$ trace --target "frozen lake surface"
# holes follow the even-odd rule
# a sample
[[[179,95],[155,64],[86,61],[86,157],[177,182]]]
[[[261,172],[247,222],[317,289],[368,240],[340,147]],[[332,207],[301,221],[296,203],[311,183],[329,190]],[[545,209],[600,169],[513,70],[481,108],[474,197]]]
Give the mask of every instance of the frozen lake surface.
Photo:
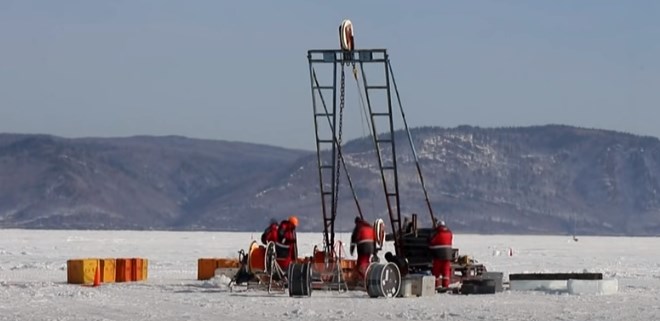
[[[575,243],[568,236],[454,235],[454,246],[487,266],[488,270],[504,272],[506,279],[509,273],[531,272],[602,272],[606,278],[616,278],[619,282],[619,293],[612,295],[578,295],[507,291],[493,295],[474,295],[468,296],[444,294],[421,298],[370,299],[364,292],[339,293],[315,291],[311,298],[291,298],[286,294],[271,295],[261,291],[229,292],[221,282],[197,280],[197,259],[201,257],[236,257],[238,249],[246,249],[252,239],[259,239],[260,233],[123,231],[0,230],[0,320],[317,320],[568,320],[660,320],[660,238],[582,237]],[[66,263],[68,259],[85,257],[143,257],[149,259],[149,279],[143,282],[105,284],[97,288],[66,284]],[[299,234],[299,255],[310,255],[314,245],[321,245],[322,234]],[[346,243],[350,238],[343,234],[338,237]],[[510,247],[514,255],[509,256]]]

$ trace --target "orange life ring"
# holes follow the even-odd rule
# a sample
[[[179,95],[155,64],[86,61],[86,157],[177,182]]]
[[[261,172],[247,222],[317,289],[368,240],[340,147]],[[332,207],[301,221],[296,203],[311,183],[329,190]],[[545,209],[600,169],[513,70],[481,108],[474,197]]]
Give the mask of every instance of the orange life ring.
[[[374,228],[376,236],[376,244],[377,248],[382,249],[384,243],[385,237],[385,224],[383,220],[381,219],[377,219],[374,223]]]

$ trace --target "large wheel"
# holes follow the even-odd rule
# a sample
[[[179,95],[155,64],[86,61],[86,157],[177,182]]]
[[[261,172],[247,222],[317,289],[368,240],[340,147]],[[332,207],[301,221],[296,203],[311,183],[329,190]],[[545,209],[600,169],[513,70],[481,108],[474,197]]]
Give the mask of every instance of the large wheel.
[[[268,242],[264,255],[264,260],[266,269],[266,273],[271,273],[274,271],[275,267],[277,254],[276,253],[276,246],[274,242]]]
[[[370,297],[397,297],[401,284],[401,276],[398,267],[393,263],[388,263],[382,264],[378,263],[374,263],[369,266],[366,275],[366,286],[367,292]]]
[[[307,262],[308,263],[294,263],[290,264],[288,271],[288,285],[289,295],[292,297],[311,296],[312,291],[311,280],[312,282],[311,267],[311,263]]]

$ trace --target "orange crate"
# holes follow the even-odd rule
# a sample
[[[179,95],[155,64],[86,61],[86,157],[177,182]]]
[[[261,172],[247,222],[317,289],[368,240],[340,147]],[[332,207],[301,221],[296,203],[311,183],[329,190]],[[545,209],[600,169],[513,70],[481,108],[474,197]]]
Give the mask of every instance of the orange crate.
[[[342,274],[345,281],[352,284],[357,282],[360,281],[360,277],[358,273],[354,270],[344,270]]]
[[[132,258],[132,266],[131,273],[133,282],[134,281],[142,281],[143,279],[143,259],[141,258]]]
[[[216,260],[216,268],[239,268],[240,264],[238,259],[231,258],[233,259],[227,258],[219,258],[217,259]]]
[[[100,278],[102,283],[111,283],[115,282],[116,272],[116,260],[112,258],[107,258],[103,259],[99,259],[100,265]]]
[[[128,258],[117,258],[116,261],[116,282],[128,282],[133,281],[132,263],[132,259]]]
[[[348,260],[346,259],[341,261],[341,265],[342,269],[355,269],[356,265],[356,260]]]
[[[207,280],[213,277],[214,277],[216,267],[217,267],[216,259],[214,258],[202,258],[198,259],[198,280]]]
[[[215,275],[215,270],[218,268],[239,268],[240,264],[239,260],[235,258],[198,258],[198,269],[197,280],[207,280],[213,278]]]

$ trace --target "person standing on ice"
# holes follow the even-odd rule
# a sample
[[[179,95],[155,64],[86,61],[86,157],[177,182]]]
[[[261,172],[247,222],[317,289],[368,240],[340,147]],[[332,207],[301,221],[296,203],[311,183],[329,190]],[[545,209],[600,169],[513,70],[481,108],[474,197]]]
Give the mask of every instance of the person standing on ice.
[[[278,230],[278,234],[276,244],[276,258],[277,262],[282,269],[286,271],[292,261],[297,259],[297,243],[296,228],[298,225],[298,220],[296,216],[290,216],[287,220],[283,220],[280,224]]]
[[[276,220],[272,219],[269,225],[264,231],[261,236],[261,240],[264,245],[266,245],[270,242],[277,243],[278,239],[278,230],[279,226]]]
[[[453,234],[449,228],[446,225],[444,221],[439,221],[434,232],[431,235],[429,239],[429,248],[432,259],[432,273],[436,279],[435,283],[436,287],[448,288],[450,283],[451,273],[452,248]]]
[[[359,217],[355,217],[355,227],[352,233],[351,238],[350,252],[352,256],[356,248],[358,256],[356,264],[357,272],[361,278],[365,278],[365,273],[371,261],[371,257],[375,254],[376,250],[375,242],[376,236],[374,228],[365,220]]]

